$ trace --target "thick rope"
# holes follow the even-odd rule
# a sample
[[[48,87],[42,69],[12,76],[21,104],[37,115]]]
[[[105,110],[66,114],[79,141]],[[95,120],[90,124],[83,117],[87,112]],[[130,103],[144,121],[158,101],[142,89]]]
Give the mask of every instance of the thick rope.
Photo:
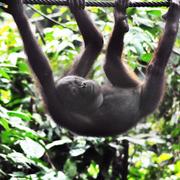
[[[170,1],[168,0],[164,0],[166,1],[154,2],[132,2],[134,3],[130,2],[129,5],[129,7],[163,7],[161,6],[169,7],[170,5]],[[49,5],[55,5],[68,6],[68,1],[66,0],[23,0],[24,4],[32,4]],[[85,4],[85,6],[93,6],[97,7],[95,6],[102,7],[115,7],[115,6],[114,2],[98,1],[86,1]]]

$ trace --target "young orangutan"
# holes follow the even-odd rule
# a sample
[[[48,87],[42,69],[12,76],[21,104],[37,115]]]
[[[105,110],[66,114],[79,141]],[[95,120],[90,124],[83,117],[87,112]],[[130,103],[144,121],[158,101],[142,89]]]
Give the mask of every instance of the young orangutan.
[[[166,16],[166,23],[164,33],[155,52],[153,59],[147,67],[146,79],[141,83],[136,76],[128,70],[121,59],[122,52],[124,43],[123,42],[125,33],[129,31],[126,14],[126,10],[129,1],[121,0],[115,0],[116,7],[114,9],[115,24],[107,49],[105,61],[104,70],[111,84],[109,85],[100,86],[94,81],[85,79],[94,62],[101,50],[103,45],[103,39],[101,35],[93,24],[88,15],[84,9],[84,0],[69,0],[69,7],[77,22],[84,41],[85,47],[82,53],[67,74],[56,82],[54,82],[52,71],[49,65],[47,57],[43,53],[32,33],[23,8],[22,0],[0,0],[2,2],[8,5],[4,10],[12,15],[16,23],[23,41],[25,50],[30,65],[40,83],[42,94],[44,98],[50,114],[56,123],[78,134],[88,136],[110,136],[122,133],[134,126],[143,117],[153,112],[158,106],[164,94],[164,76],[165,68],[169,59],[176,37],[178,30],[180,14],[180,0],[172,0],[172,1]]]

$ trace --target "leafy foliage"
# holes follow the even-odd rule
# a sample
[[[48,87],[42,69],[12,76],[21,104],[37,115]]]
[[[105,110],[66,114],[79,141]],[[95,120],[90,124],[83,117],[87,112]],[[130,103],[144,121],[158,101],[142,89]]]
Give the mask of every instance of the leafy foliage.
[[[176,46],[173,53],[171,62],[168,68],[166,96],[161,106],[157,112],[149,117],[126,134],[117,137],[101,138],[79,137],[63,129],[56,126],[49,116],[44,110],[41,98],[39,98],[36,86],[30,75],[30,71],[25,56],[23,52],[22,43],[12,18],[1,11],[0,17],[0,101],[0,179],[16,179],[20,178],[27,179],[97,179],[102,176],[108,179],[121,179],[120,175],[122,170],[121,159],[121,155],[123,151],[122,140],[128,140],[130,144],[129,151],[129,170],[128,179],[131,180],[137,179],[141,180],[154,179],[176,179],[180,178],[180,161],[178,161],[180,127],[178,128],[180,87],[178,86],[180,70],[179,71],[180,53],[180,38],[177,39]],[[58,12],[56,19],[63,25],[53,25],[40,17],[38,14],[33,14],[31,19],[37,25],[41,24],[44,28],[41,29],[43,36],[42,38],[36,34],[43,49],[50,59],[51,64],[54,70],[55,78],[59,75],[71,65],[74,57],[79,53],[81,44],[81,37],[78,31],[77,26],[67,8],[62,8],[42,6],[35,6],[45,13],[53,14]],[[125,44],[124,59],[138,74],[142,78],[144,77],[145,67],[152,57],[152,54],[157,42],[158,37],[161,33],[161,28],[163,24],[161,16],[165,10],[161,8],[147,8],[139,9],[129,8],[128,12],[130,28],[130,32],[126,35]],[[113,26],[113,16],[111,9],[90,8],[92,17],[102,33],[107,41]],[[96,79],[101,84],[104,80],[104,74],[101,66],[103,62],[103,54],[96,63],[89,77]]]

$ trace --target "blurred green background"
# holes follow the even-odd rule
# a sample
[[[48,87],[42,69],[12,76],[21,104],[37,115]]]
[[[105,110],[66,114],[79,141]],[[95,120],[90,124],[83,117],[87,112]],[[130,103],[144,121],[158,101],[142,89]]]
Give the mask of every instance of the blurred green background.
[[[37,84],[32,77],[23,49],[22,42],[15,25],[10,15],[0,11],[0,179],[79,179],[98,179],[100,176],[108,180],[110,179],[117,180],[121,179],[121,170],[122,152],[123,148],[121,143],[124,139],[129,141],[128,180],[175,180],[180,179],[180,163],[179,158],[180,146],[179,141],[180,129],[178,122],[180,115],[180,88],[179,84],[180,78],[180,30],[167,70],[166,93],[163,101],[159,109],[125,134],[116,137],[102,138],[94,138],[77,136],[64,129],[57,127],[45,110],[41,98],[38,91]],[[48,6],[41,6],[37,5],[33,6],[60,24],[54,23],[46,19],[26,6],[27,13],[33,29],[40,44],[49,58],[56,79],[71,65],[75,56],[80,52],[82,39],[71,13],[66,7]],[[123,58],[142,80],[144,78],[145,68],[153,56],[153,52],[164,27],[164,23],[161,17],[167,10],[167,8],[128,8],[128,17],[130,30],[125,37],[125,46]],[[91,17],[104,36],[106,46],[113,27],[113,8],[87,8],[90,12]],[[105,50],[105,48],[95,64],[89,76],[97,81],[101,84],[106,80],[102,68]]]

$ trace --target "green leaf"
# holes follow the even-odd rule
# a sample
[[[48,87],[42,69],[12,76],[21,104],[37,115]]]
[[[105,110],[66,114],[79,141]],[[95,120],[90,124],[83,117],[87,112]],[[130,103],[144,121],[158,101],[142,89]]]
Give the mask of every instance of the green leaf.
[[[45,149],[37,142],[36,142],[29,138],[24,139],[26,140],[20,140],[19,142],[20,146],[24,152],[28,157],[36,158],[40,158],[44,155],[45,151]]]
[[[173,157],[172,154],[167,153],[163,153],[157,158],[157,162],[160,163],[161,163],[170,159]]]
[[[4,108],[1,106],[0,107],[0,117],[3,118],[8,119],[9,117],[7,114],[8,111]]]
[[[1,175],[6,176],[7,174],[5,172],[0,169],[0,175]],[[0,177],[1,177],[2,176],[0,176]]]
[[[150,15],[156,16],[160,17],[162,14],[160,10],[149,10],[146,12]]]
[[[0,144],[0,151],[6,154],[10,153],[11,151],[12,153],[12,150],[9,146],[2,144]]]
[[[86,150],[85,148],[79,148],[77,149],[72,149],[70,152],[71,156],[75,157],[81,155],[82,153],[83,155]]]
[[[25,126],[21,125],[17,124],[19,123],[14,122],[12,123],[10,123],[12,127],[9,131],[2,131],[0,135],[1,135],[2,141],[4,143],[8,144],[12,144],[17,141],[20,140],[25,139],[23,138],[28,137],[32,139],[37,139],[41,138],[40,135],[31,129]]]
[[[71,149],[70,152],[71,156],[75,157],[81,155],[85,153],[83,152],[87,151],[85,150],[89,148],[89,145],[87,145],[85,139],[81,137],[77,137],[75,141],[77,143],[75,144],[74,145]]]
[[[31,160],[30,160],[23,155],[22,153],[14,152],[9,154],[8,153],[7,158],[10,160],[8,161],[12,161],[12,163],[16,164],[17,167],[18,164],[23,166],[27,168],[29,168],[29,164],[31,164]]]
[[[59,171],[50,170],[43,173],[46,174],[40,177],[42,178],[39,178],[39,175],[37,179],[48,180],[69,180],[65,174],[63,172]],[[32,179],[31,177],[30,179]]]
[[[67,137],[64,137],[60,140],[54,141],[46,146],[47,149],[49,149],[55,146],[59,146],[64,144],[68,144],[72,142],[72,140]]]
[[[29,69],[28,64],[27,64],[23,61],[18,61],[18,66],[20,71],[24,73],[29,73]]]
[[[10,80],[10,76],[4,71],[6,70],[0,69],[0,76],[5,78],[9,80]]]
[[[0,119],[0,124],[5,128],[3,129],[10,130],[9,123],[7,119],[1,118]]]
[[[30,121],[31,119],[31,118],[30,114],[26,114],[21,112],[15,111],[9,111],[8,114],[10,117],[17,117],[21,119],[26,121]]]
[[[142,54],[141,56],[141,60],[145,62],[150,62],[151,58],[152,60],[153,54],[151,53],[145,53],[147,54]]]
[[[178,163],[175,164],[175,172],[179,173],[180,176],[180,160],[176,162]]]
[[[72,161],[69,159],[68,159],[64,165],[64,171],[66,175],[70,178],[72,178],[76,176],[77,174],[77,170],[76,163]]]
[[[11,100],[11,92],[8,90],[6,90],[0,89],[0,100],[4,103],[6,104],[7,103]]]
[[[88,169],[88,174],[95,179],[96,179],[100,170],[99,167],[98,163],[97,165],[94,161],[92,161]]]

